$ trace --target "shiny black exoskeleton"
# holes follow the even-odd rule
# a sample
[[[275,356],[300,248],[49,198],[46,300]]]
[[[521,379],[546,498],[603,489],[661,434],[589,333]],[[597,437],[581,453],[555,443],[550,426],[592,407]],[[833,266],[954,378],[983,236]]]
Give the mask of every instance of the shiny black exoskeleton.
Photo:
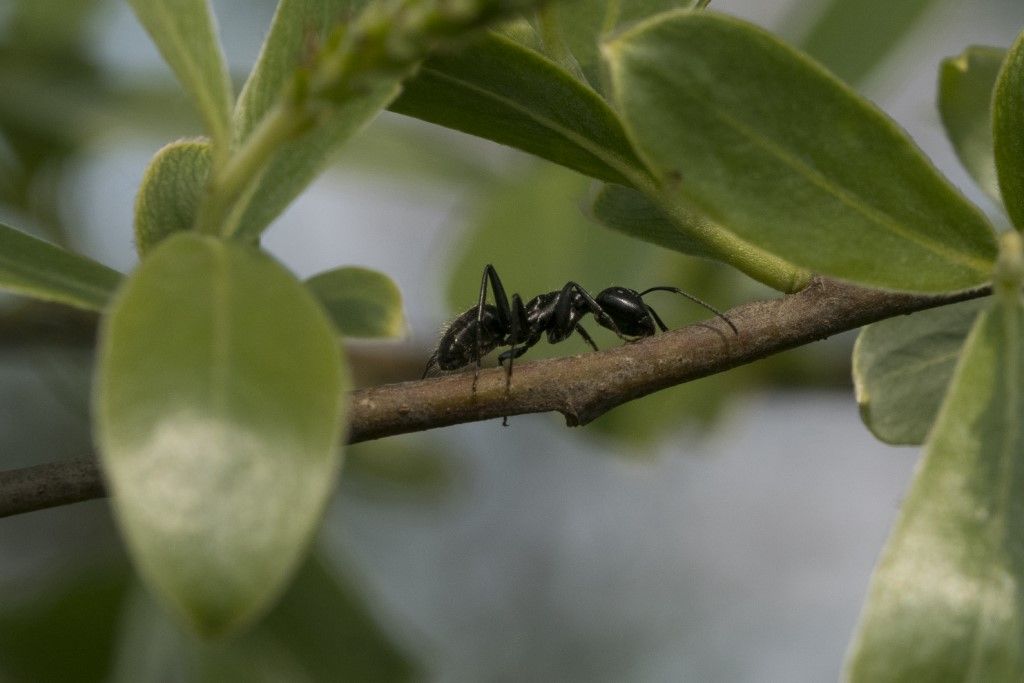
[[[626,341],[633,341],[654,335],[657,328],[664,332],[668,328],[652,307],[644,302],[643,296],[653,291],[667,291],[682,295],[713,312],[722,319],[738,334],[735,326],[725,315],[710,305],[676,287],[666,286],[653,287],[641,292],[623,287],[609,287],[594,297],[577,283],[570,281],[560,290],[538,295],[524,304],[520,296],[514,293],[510,301],[493,265],[487,264],[483,272],[477,305],[458,316],[447,328],[425,368],[424,377],[435,367],[443,371],[452,371],[475,362],[474,389],[483,357],[498,347],[512,347],[498,356],[499,364],[506,365],[506,386],[510,382],[513,362],[546,335],[548,342],[553,344],[563,341],[577,331],[596,352],[597,346],[579,321],[587,314],[592,314],[596,322]],[[494,296],[495,304],[487,304],[486,297],[488,283]]]

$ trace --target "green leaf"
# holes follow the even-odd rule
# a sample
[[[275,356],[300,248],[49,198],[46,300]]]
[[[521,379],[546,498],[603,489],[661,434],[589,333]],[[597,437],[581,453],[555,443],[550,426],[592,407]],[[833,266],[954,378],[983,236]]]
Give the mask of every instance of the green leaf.
[[[735,19],[706,12],[671,12],[646,21],[604,45],[616,102],[639,149],[662,179],[666,203],[690,206],[741,239],[794,264],[824,274],[875,286],[916,291],[942,291],[972,287],[988,280],[997,248],[993,232],[985,217],[958,194],[891,120],[808,59],[760,29]]]
[[[705,245],[691,237],[692,231],[679,229],[675,220],[644,194],[630,188],[612,184],[603,185],[594,198],[591,207],[592,216],[600,223],[611,229],[678,252],[699,256],[711,256]],[[695,214],[690,214],[686,223],[692,225],[702,223],[701,219]]]
[[[556,15],[566,44],[591,84],[598,88],[601,82],[599,45],[604,37],[625,26],[661,12],[677,9],[691,9],[697,4],[696,0],[630,0],[626,2],[619,0],[563,0],[550,4]]]
[[[646,176],[643,164],[636,156],[617,117],[600,96],[545,57],[502,35],[489,32],[457,51],[438,55],[425,63],[416,77],[406,83],[403,94],[389,107],[394,111],[512,146],[599,179],[626,185]]]
[[[374,621],[366,606],[366,596],[360,594],[354,586],[327,566],[323,558],[314,552],[312,557],[302,566],[290,588],[279,603],[252,633],[232,642],[229,648],[215,646],[204,648],[202,661],[203,679],[210,681],[240,680],[273,682],[293,679],[299,674],[299,680],[364,682],[418,680],[416,666],[388,637]],[[290,679],[272,675],[265,664],[269,658],[277,670],[293,673]],[[227,676],[231,671],[242,675]]]
[[[1022,32],[1010,49],[997,79],[993,100],[993,132],[996,167],[1001,195],[1010,217],[1019,230],[1024,230],[1024,32]]]
[[[324,168],[343,143],[360,130],[398,95],[398,84],[393,78],[378,81],[360,95],[326,112],[314,127],[283,146],[272,159],[258,182],[240,203],[235,216],[238,225],[231,232],[243,239],[256,237],[302,192]],[[322,43],[332,28],[350,18],[367,0],[281,0],[259,58],[242,91],[234,116],[237,144],[245,140],[260,121],[280,100],[288,84],[309,57],[310,46]]]
[[[820,14],[801,42],[802,48],[812,57],[826,66],[840,78],[849,83],[857,83],[866,77],[915,25],[918,19],[930,8],[937,4],[940,0],[902,0],[895,2],[888,0],[860,0],[852,3],[847,0],[831,0]],[[802,3],[795,6],[799,12],[807,12],[807,5]]]
[[[331,490],[338,465],[338,447],[349,380],[343,371],[333,329],[318,303],[294,277],[266,255],[237,242],[222,242],[190,232],[173,235],[156,248],[125,283],[101,329],[95,408],[98,445],[115,512],[138,570],[152,590],[202,634],[215,635],[232,631],[262,613],[278,595],[301,558]]]
[[[374,270],[357,267],[343,267],[321,273],[307,280],[306,285],[323,306],[341,335],[351,337],[400,337],[405,329],[401,293],[396,284],[387,276]]]
[[[971,46],[958,56],[943,60],[940,70],[938,107],[946,132],[961,162],[979,186],[997,202],[1001,201],[994,159],[992,121],[992,95],[998,73],[1006,54],[1006,49],[991,47]]]
[[[847,679],[853,681],[1017,681],[1024,678],[1024,586],[1024,510],[1018,493],[1024,486],[1024,394],[1024,308],[1018,295],[981,313],[969,335],[900,516],[873,577],[868,600],[847,663]]]
[[[195,225],[196,218],[210,168],[211,154],[209,142],[202,140],[184,140],[171,143],[157,152],[145,172],[135,206],[135,231],[136,245],[140,255],[145,253],[171,234],[192,229]]]
[[[271,683],[296,681],[395,682],[414,679],[418,667],[375,621],[369,598],[350,577],[332,567],[315,547],[278,603],[251,631],[224,642],[205,643],[180,631],[140,589],[129,594],[115,672],[107,681],[130,683],[173,680],[188,683],[238,681],[249,683]]]
[[[44,300],[57,302],[88,310],[102,311],[121,280],[120,273],[83,256],[76,254],[7,226],[0,223],[0,289]]]
[[[232,91],[225,60],[216,30],[215,21],[207,0],[129,0],[136,15],[151,37],[183,87],[193,100],[217,149],[226,152],[230,139]]]
[[[256,64],[250,73],[241,91],[233,114],[236,143],[244,141],[263,117],[278,101],[288,84],[309,57],[311,48],[323,42],[332,27],[346,21],[358,11],[369,0],[280,0]]]
[[[864,327],[858,337],[853,354],[853,376],[857,399],[864,422],[877,438],[889,444],[921,444],[932,425],[951,378],[965,338],[980,310],[989,304],[987,300],[977,299],[881,321]]]
[[[7,681],[54,681],[99,682],[108,680],[111,652],[118,636],[117,620],[122,609],[127,582],[127,572],[120,566],[116,571],[95,566],[95,557],[89,569],[84,569],[63,555],[59,580],[46,582],[30,591],[21,590],[6,596],[0,614],[0,679]]]

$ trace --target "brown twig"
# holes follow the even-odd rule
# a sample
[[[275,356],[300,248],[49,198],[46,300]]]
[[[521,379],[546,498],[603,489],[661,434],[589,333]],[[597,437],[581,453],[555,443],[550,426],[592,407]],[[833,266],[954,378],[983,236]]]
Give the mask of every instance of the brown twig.
[[[500,368],[482,371],[476,393],[471,392],[472,372],[356,390],[352,395],[349,443],[469,422],[528,413],[555,411],[562,413],[570,426],[586,424],[614,407],[659,390],[722,371],[878,320],[989,294],[988,288],[934,297],[872,290],[818,277],[801,292],[778,299],[748,303],[727,312],[740,333],[736,336],[722,320],[713,319],[605,351],[517,365],[511,391],[506,394],[504,373]],[[95,461],[87,459],[0,472],[0,517],[69,503],[105,495]]]

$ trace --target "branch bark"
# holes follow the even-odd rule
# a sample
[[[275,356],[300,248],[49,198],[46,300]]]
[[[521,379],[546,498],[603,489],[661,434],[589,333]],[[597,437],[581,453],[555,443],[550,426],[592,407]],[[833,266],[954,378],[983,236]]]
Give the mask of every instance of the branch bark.
[[[352,443],[469,422],[528,413],[556,411],[564,415],[569,426],[584,425],[616,406],[659,390],[723,371],[872,322],[989,294],[989,288],[938,296],[929,296],[872,290],[824,278],[815,278],[805,290],[782,298],[745,304],[726,313],[740,332],[737,336],[720,320],[715,318],[610,350],[516,365],[510,392],[506,392],[504,371],[498,368],[482,371],[476,393],[471,392],[472,371],[423,380],[386,385],[354,391],[352,397],[348,443]],[[0,472],[0,517],[101,497],[106,494],[94,459],[84,459]]]

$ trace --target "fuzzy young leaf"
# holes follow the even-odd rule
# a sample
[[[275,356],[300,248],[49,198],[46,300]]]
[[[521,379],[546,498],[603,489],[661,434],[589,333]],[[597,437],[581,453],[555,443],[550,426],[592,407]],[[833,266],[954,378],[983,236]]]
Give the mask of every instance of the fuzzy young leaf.
[[[388,276],[373,270],[357,267],[343,267],[321,273],[307,280],[306,285],[323,306],[339,332],[343,336],[372,338],[401,336],[405,328],[401,294],[395,283]]]
[[[201,634],[218,635],[234,630],[263,612],[281,591],[303,555],[336,476],[348,378],[343,370],[334,332],[323,311],[301,283],[268,256],[237,242],[222,242],[190,232],[173,235],[156,248],[125,283],[101,329],[94,412],[101,460],[117,517],[136,565],[150,588]]]
[[[898,521],[872,579],[869,596],[847,664],[847,680],[856,683],[863,681],[1016,681],[1024,678],[1024,544],[1024,509],[1018,493],[1024,485],[1024,362],[1024,308],[1018,296],[1015,301],[1002,301],[980,314],[968,338]]]
[[[159,150],[147,167],[136,202],[134,228],[137,248],[140,254],[145,253],[164,239],[174,233],[192,229],[195,225],[197,213],[203,194],[211,163],[210,143],[202,140],[184,140],[172,143]]]
[[[230,129],[232,94],[226,63],[216,30],[215,21],[207,0],[129,0],[136,15],[151,37],[183,87],[193,100],[204,121],[216,148],[225,152],[230,141]]]
[[[390,108],[394,111],[515,147],[596,178],[628,186],[636,176],[646,176],[643,165],[636,156],[616,115],[598,95],[548,59],[512,39],[490,32],[455,52],[438,55],[427,61]]]
[[[639,24],[604,45],[614,98],[639,149],[662,179],[667,200],[688,204],[741,239],[794,264],[827,275],[876,286],[914,291],[943,291],[970,287],[987,281],[997,249],[993,231],[982,213],[963,199],[891,120],[811,61],[766,32],[740,20],[705,12],[670,12]]]
[[[1018,230],[1024,230],[1024,32],[1022,32],[1008,52],[997,80],[993,102],[993,132],[996,168],[1002,197],[1008,213]]]
[[[120,273],[88,258],[65,250],[57,246],[0,223],[0,289],[38,299],[57,302],[88,310],[100,311],[104,309],[122,279]]]
[[[946,132],[961,162],[978,185],[997,202],[1001,201],[993,151],[992,110],[992,95],[998,73],[1006,54],[1006,49],[980,46],[971,46],[960,55],[943,60],[940,70],[938,107]]]
[[[985,298],[917,312],[913,315],[893,318],[866,326],[859,335],[853,352],[853,379],[862,419],[876,437],[889,444],[921,444],[932,425],[948,386],[965,339],[980,310],[990,304]]]

